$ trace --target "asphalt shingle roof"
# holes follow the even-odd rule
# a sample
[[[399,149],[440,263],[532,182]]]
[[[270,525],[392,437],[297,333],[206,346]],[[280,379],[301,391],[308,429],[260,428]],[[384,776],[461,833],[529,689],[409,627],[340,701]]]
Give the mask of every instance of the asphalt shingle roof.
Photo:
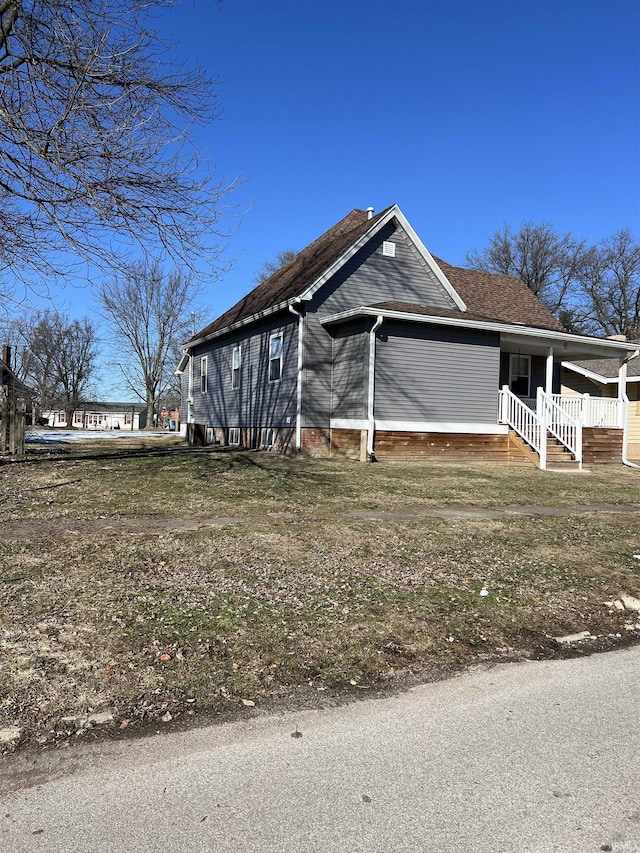
[[[322,235],[298,253],[294,258],[259,285],[213,322],[195,335],[191,340],[198,340],[242,320],[246,319],[274,306],[295,298],[303,293],[369,229],[387,212],[388,208],[368,220],[366,210],[355,209]]]
[[[299,253],[288,263],[252,290],[227,311],[192,337],[191,341],[199,340],[301,295],[341,257],[347,250],[388,212],[389,207],[370,219],[366,211],[355,209]],[[506,323],[515,323],[562,332],[564,328],[520,280],[512,276],[456,267],[436,258],[436,262],[451,284],[466,304],[468,312],[447,311],[426,306],[410,306],[413,313],[428,313],[434,316],[458,316],[462,319],[475,319]]]
[[[579,360],[573,360],[571,363],[600,376],[606,379],[617,379],[619,374],[619,365],[617,359],[581,359]],[[640,375],[640,356],[636,359],[629,362],[628,371],[629,376],[635,376]],[[638,343],[640,349],[640,341]]]

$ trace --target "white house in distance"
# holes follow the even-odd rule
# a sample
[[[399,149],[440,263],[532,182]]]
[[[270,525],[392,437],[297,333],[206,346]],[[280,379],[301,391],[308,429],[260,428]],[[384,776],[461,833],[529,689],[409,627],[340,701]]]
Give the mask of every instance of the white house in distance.
[[[46,410],[42,412],[42,416],[46,421],[49,427],[58,428],[71,428],[94,430],[108,430],[117,429],[134,431],[140,429],[140,416],[143,406],[139,403],[92,403],[74,412],[72,425],[67,424],[67,413],[60,410]]]

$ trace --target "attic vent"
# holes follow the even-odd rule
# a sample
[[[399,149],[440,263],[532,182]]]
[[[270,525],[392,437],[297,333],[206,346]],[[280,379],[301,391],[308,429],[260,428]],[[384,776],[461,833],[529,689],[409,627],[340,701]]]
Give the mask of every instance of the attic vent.
[[[388,241],[383,241],[382,250],[383,256],[392,257],[396,257],[396,243]]]

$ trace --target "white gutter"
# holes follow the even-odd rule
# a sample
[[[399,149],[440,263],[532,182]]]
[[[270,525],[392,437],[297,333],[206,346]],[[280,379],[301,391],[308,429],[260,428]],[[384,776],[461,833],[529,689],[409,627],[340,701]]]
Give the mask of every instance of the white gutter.
[[[509,324],[491,321],[480,321],[421,314],[388,310],[371,307],[362,306],[323,318],[320,322],[323,326],[362,316],[381,316],[385,319],[394,319],[434,325],[440,325],[504,333],[508,333],[551,341],[555,341],[592,346],[598,349],[608,349],[618,355],[622,352],[629,352],[636,349],[638,345],[620,342],[614,342],[608,339],[595,338],[563,332],[558,332],[515,324]]]
[[[636,349],[634,352],[622,360],[620,367],[619,382],[619,394],[620,398],[623,402],[624,412],[623,440],[622,459],[623,464],[636,469],[640,469],[640,465],[630,461],[627,454],[628,450],[629,403],[628,395],[626,391],[627,369],[627,363],[640,355],[640,350]]]
[[[369,363],[368,386],[367,409],[368,428],[367,433],[367,453],[368,461],[374,461],[374,439],[375,429],[374,406],[375,378],[376,333],[384,319],[382,315],[378,315],[369,333]]]
[[[304,323],[304,315],[301,308],[298,311],[295,304],[289,304],[289,311],[298,318],[297,364],[297,389],[296,412],[296,450],[299,452],[302,446],[302,434],[301,430],[302,408],[302,388],[303,366]]]

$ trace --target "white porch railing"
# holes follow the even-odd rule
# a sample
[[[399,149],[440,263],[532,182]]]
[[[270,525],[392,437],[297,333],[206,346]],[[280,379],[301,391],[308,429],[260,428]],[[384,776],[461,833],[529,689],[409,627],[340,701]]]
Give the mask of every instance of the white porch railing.
[[[499,420],[505,423],[526,441],[539,454],[541,470],[547,469],[547,436],[550,434],[559,440],[572,454],[582,468],[582,426],[580,422],[564,411],[560,405],[539,387],[534,409],[531,405],[531,400],[524,401],[512,393],[506,385],[499,393]]]
[[[541,438],[543,434],[541,430],[541,423],[536,411],[512,393],[506,384],[499,392],[499,421],[508,425],[530,445],[542,458],[543,452]]]
[[[541,421],[541,428],[545,437],[547,431],[557,439],[571,452],[581,468],[582,464],[582,424],[580,420],[570,415],[554,398],[562,395],[547,395],[542,388],[538,388],[537,399],[537,414]]]
[[[562,408],[571,418],[578,421],[585,427],[615,428],[620,429],[624,428],[625,417],[624,412],[624,401],[614,398],[591,397],[590,395],[569,395],[553,394],[552,398],[556,404]]]

